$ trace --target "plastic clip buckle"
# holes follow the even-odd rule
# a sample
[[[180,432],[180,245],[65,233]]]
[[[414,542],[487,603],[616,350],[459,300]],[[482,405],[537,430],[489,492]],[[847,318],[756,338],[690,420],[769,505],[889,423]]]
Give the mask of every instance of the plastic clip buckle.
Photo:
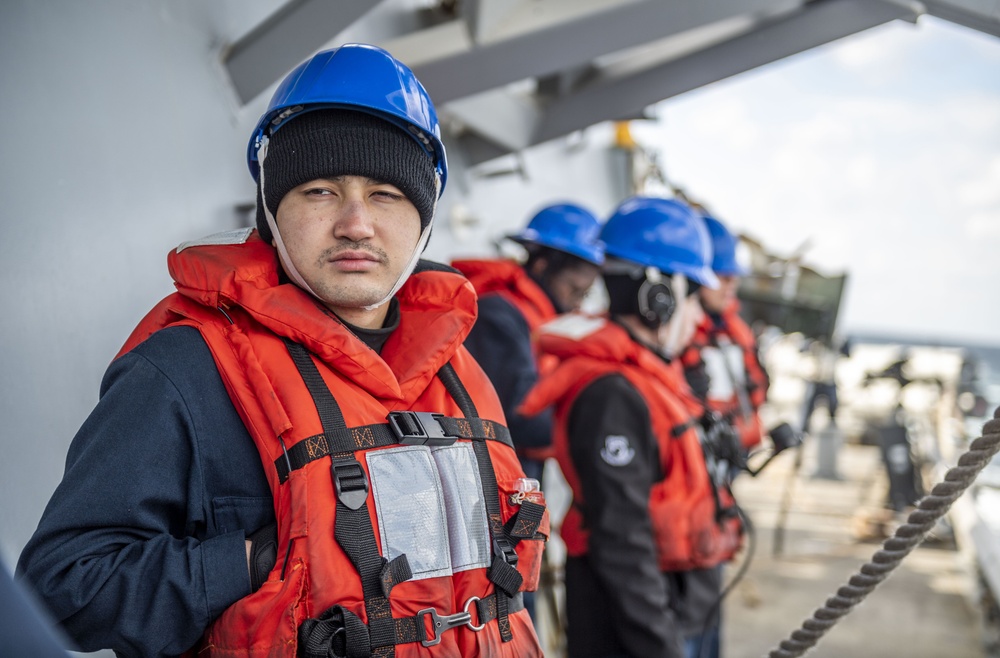
[[[496,537],[493,542],[493,546],[495,554],[502,555],[504,562],[513,567],[517,566],[519,558],[512,544],[504,537]]]
[[[365,504],[369,491],[369,485],[366,473],[360,463],[354,458],[334,458],[331,465],[331,471],[337,499],[350,509],[357,510]]]
[[[454,444],[458,437],[448,436],[438,419],[443,417],[443,414],[427,412],[403,411],[395,411],[388,414],[387,419],[390,427],[402,445],[415,445],[446,446]]]

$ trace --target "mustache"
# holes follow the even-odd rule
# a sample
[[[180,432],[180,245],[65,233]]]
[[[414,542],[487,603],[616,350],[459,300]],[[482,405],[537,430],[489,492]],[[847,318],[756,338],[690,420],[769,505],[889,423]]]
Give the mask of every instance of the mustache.
[[[388,259],[388,254],[383,250],[365,241],[357,241],[342,239],[338,244],[325,250],[321,255],[321,260],[329,260],[334,258],[344,252],[353,251],[361,251],[373,256],[380,262],[386,262]]]

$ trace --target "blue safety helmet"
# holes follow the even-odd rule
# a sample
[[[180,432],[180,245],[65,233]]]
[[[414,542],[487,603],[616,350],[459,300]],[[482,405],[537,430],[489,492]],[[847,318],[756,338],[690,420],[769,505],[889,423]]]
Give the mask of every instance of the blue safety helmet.
[[[713,256],[711,268],[716,274],[727,276],[743,276],[747,275],[747,269],[737,261],[736,255],[737,239],[722,222],[709,215],[703,215],[704,222],[711,237]]]
[[[548,206],[536,213],[523,230],[507,237],[520,243],[540,245],[568,253],[596,265],[601,265],[604,260],[604,245],[598,238],[601,228],[600,222],[594,214],[578,205],[567,203],[561,203]]]
[[[647,267],[654,267],[666,274],[681,274],[701,285],[711,288],[718,288],[718,280],[710,266],[712,259],[711,240],[704,222],[688,204],[676,199],[634,196],[621,203],[605,224],[599,236],[605,244],[606,256],[629,261]]]
[[[447,161],[436,111],[428,93],[409,68],[383,49],[369,45],[352,43],[318,53],[294,69],[280,84],[250,138],[247,155],[248,165],[254,180],[258,180],[259,166],[257,155],[263,137],[275,133],[285,123],[304,112],[320,109],[342,109],[366,112],[397,125],[416,140],[431,157],[440,180],[439,195],[443,191],[447,178]]]

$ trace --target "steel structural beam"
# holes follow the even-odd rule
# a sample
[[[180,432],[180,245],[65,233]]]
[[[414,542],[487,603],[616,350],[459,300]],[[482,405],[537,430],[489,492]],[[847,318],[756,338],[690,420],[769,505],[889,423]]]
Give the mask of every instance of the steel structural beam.
[[[465,130],[459,132],[473,131],[480,137],[487,140],[508,151],[520,150],[531,144],[533,130],[539,119],[538,111],[533,99],[509,93],[499,89],[449,103],[446,113],[453,123],[457,121]]]
[[[951,22],[995,36],[1000,37],[1000,4],[994,0],[922,0],[928,14]]]
[[[636,115],[642,108],[691,90],[897,19],[916,20],[914,9],[888,0],[818,0],[758,29],[693,54],[621,79],[596,80],[586,87],[551,102],[545,109],[531,143],[537,144],[606,120],[621,119]]]
[[[468,25],[472,41],[481,42],[485,40],[499,22],[516,10],[519,0],[464,0],[462,7],[462,13]]]
[[[248,102],[368,11],[379,4],[380,0],[291,0],[250,32],[230,46],[223,56],[223,62],[238,95],[243,103]]]
[[[662,0],[643,0],[587,15],[578,19],[477,48],[448,57],[414,66],[413,70],[438,105],[500,87],[519,80],[549,75],[588,64],[598,57],[640,45],[735,16],[745,15],[789,5],[788,0],[728,0],[669,2]]]

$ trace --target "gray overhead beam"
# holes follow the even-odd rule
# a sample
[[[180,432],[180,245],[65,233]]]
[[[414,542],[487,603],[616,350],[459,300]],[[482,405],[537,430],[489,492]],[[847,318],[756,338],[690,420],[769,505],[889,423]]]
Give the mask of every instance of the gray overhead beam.
[[[547,75],[588,64],[598,57],[726,19],[788,5],[788,0],[714,0],[710,2],[686,1],[642,0],[595,13],[575,20],[444,58],[415,66],[414,72],[428,90],[437,105],[499,87],[523,79]]]
[[[531,138],[539,119],[539,115],[536,105],[531,99],[508,93],[502,88],[452,102],[448,105],[447,115],[451,122],[460,124],[465,130],[474,132],[480,137],[510,151],[520,150],[531,144]]]
[[[556,99],[547,106],[532,141],[537,144],[603,121],[621,119],[636,115],[642,108],[691,90],[897,19],[915,20],[914,9],[886,0],[817,0],[782,18],[743,35],[690,55],[621,79],[598,80],[572,94]]]
[[[459,136],[444,141],[449,154],[449,160],[455,152],[461,153],[462,160],[469,167],[507,155],[513,152],[510,148],[504,148],[491,141],[483,138],[473,132],[466,132]]]
[[[517,8],[520,0],[464,0],[462,7],[462,13],[469,25],[470,35],[475,42],[480,42],[486,38],[495,27],[499,23]]]
[[[1000,4],[994,0],[922,0],[928,14],[951,22],[995,36],[1000,37]]]
[[[248,102],[376,5],[381,0],[291,0],[250,32],[230,46],[223,56],[223,61],[238,95],[243,103]]]

